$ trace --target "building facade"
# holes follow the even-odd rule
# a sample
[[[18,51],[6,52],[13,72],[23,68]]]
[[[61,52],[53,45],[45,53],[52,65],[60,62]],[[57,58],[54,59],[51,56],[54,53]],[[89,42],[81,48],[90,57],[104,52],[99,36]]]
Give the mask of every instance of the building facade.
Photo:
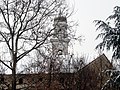
[[[73,73],[53,73],[51,74],[47,73],[29,74],[18,74],[16,75],[17,79],[17,90],[101,90],[102,87],[105,83],[109,77],[106,76],[104,72],[105,70],[112,69],[112,65],[104,54],[103,54],[81,69],[77,72]],[[3,90],[11,90],[11,75],[2,75],[1,73],[0,78],[0,89]],[[52,78],[49,77],[53,76],[52,77]]]

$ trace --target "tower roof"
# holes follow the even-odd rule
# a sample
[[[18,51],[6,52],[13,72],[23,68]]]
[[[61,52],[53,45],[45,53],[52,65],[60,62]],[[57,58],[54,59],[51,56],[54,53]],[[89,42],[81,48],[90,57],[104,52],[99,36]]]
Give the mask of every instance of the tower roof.
[[[54,21],[59,21],[63,22],[63,21],[67,22],[67,18],[63,16],[59,16],[55,18],[54,17]]]

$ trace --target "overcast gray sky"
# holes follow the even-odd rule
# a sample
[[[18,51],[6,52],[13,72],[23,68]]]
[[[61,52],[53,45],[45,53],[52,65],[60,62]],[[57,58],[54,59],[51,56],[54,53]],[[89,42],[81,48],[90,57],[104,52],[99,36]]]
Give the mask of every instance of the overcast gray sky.
[[[99,40],[95,40],[96,37],[98,32],[96,32],[95,22],[94,24],[93,21],[96,20],[105,20],[108,16],[112,14],[113,10],[114,7],[116,6],[120,6],[120,0],[67,0],[69,5],[70,5],[71,9],[74,7],[74,12],[72,16],[72,20],[77,21],[79,25],[77,28],[78,29],[78,33],[76,34],[81,35],[83,35],[85,39],[85,41],[83,41],[81,45],[79,45],[75,46],[76,49],[74,50],[80,54],[86,54],[90,56],[91,57],[98,56],[98,54],[96,50],[95,52],[95,47],[99,42]],[[107,52],[105,52],[106,56],[110,59],[111,57],[111,53]]]

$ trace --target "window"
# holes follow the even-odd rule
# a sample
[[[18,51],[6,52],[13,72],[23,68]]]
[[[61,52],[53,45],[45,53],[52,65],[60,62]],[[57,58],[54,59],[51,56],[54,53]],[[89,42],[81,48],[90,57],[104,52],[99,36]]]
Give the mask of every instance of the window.
[[[2,76],[1,81],[4,82],[4,77],[3,78]]]
[[[1,83],[4,83],[4,77],[1,77]]]
[[[19,80],[19,84],[23,84],[23,78],[20,78]]]
[[[64,84],[62,83],[64,83],[64,78],[60,78],[60,83]]]
[[[62,50],[60,48],[58,51],[58,55],[62,55]]]
[[[39,78],[39,82],[40,80],[42,83],[43,79],[44,78]]]
[[[62,31],[61,27],[58,32],[58,33]]]

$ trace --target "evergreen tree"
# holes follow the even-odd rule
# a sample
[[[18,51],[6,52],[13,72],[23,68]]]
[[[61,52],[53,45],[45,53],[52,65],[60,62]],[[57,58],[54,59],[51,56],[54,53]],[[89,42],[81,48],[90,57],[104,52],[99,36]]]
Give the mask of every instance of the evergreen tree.
[[[112,49],[113,51],[113,55],[112,57],[116,59],[119,59],[120,57],[120,8],[119,6],[115,6],[117,7],[114,7],[114,13],[107,18],[106,21],[98,20],[96,20],[94,21],[98,27],[97,28],[96,30],[101,30],[101,32],[102,33],[98,34],[97,39],[100,38],[102,38],[102,42],[97,45],[96,48],[97,49],[104,50],[104,49],[108,50]]]

